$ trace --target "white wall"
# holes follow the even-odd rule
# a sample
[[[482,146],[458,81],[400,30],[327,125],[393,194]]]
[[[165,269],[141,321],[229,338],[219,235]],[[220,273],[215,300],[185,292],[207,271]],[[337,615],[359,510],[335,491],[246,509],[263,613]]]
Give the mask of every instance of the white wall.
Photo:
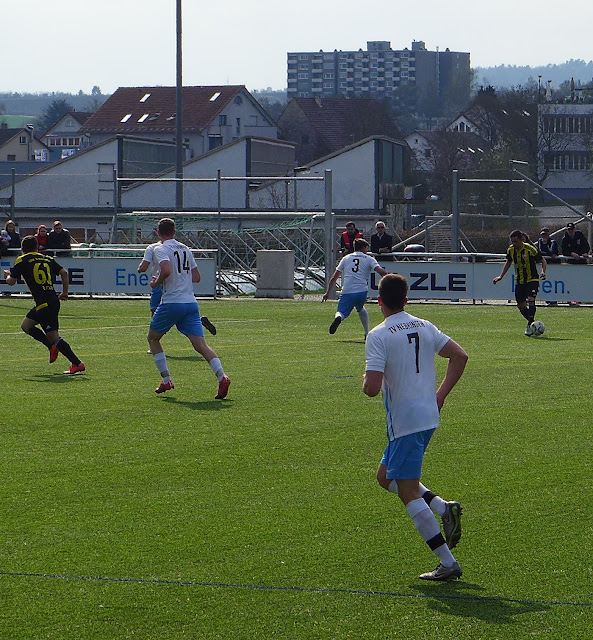
[[[16,208],[93,208],[102,206],[108,209],[113,207],[113,180],[105,182],[99,180],[99,164],[115,164],[117,160],[117,141],[112,142],[87,152],[75,155],[62,162],[54,164],[39,172],[16,182]],[[10,185],[0,190],[0,198],[9,196],[11,189]]]

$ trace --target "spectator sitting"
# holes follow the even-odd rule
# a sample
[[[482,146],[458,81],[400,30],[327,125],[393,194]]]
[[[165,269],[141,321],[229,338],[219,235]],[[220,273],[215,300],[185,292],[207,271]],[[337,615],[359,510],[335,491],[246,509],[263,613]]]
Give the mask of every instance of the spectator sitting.
[[[543,227],[540,232],[540,236],[535,245],[548,264],[556,264],[561,262],[559,255],[558,241],[550,237],[550,231],[548,227]],[[559,303],[556,301],[547,301],[546,304],[555,306]]]
[[[341,249],[340,249],[342,256],[344,256],[353,252],[354,252],[354,240],[362,237],[362,233],[356,227],[354,222],[350,221],[346,223],[346,230],[341,235]]]
[[[561,259],[558,257],[559,253],[558,242],[550,237],[550,231],[548,227],[543,227],[540,232],[540,236],[536,243],[536,247],[545,258],[547,263],[560,263]]]
[[[2,230],[0,233],[0,256],[7,255],[11,239],[6,230]]]
[[[47,246],[48,236],[48,228],[42,224],[38,226],[37,231],[35,238],[37,239],[39,252],[43,252]]]
[[[586,264],[587,260],[590,256],[590,246],[585,236],[582,231],[576,229],[574,222],[569,222],[566,226],[566,231],[561,243],[562,253],[564,257],[571,258],[567,261],[575,264]]]
[[[13,220],[8,220],[5,225],[5,230],[8,237],[9,243],[8,247],[10,248],[21,249],[21,239],[19,234],[16,230],[15,224]]]
[[[371,253],[378,254],[390,254],[392,250],[392,236],[386,233],[386,227],[385,223],[378,220],[375,226],[376,230],[376,233],[372,234],[370,240]],[[392,255],[383,259],[392,260]]]
[[[46,249],[71,250],[71,237],[69,231],[63,227],[61,221],[56,220],[53,225],[53,230],[49,233],[46,245]],[[69,255],[69,253],[59,253],[56,255]]]

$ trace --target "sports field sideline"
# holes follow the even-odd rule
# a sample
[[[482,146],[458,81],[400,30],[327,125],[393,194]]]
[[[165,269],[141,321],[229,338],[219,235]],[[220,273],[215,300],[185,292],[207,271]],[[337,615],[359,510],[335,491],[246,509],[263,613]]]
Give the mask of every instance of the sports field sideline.
[[[522,320],[513,305],[409,304],[408,311],[431,320],[463,346],[471,356],[466,373],[448,399],[425,462],[424,479],[445,498],[459,500],[464,508],[464,532],[456,553],[465,573],[459,582],[431,584],[417,578],[436,564],[396,498],[379,489],[373,477],[386,440],[381,398],[368,399],[361,391],[365,347],[357,317],[347,318],[333,337],[328,334],[336,303],[231,299],[200,302],[201,309],[216,325],[219,333],[206,339],[218,352],[233,382],[227,400],[215,401],[216,384],[210,370],[182,336],[173,332],[163,340],[176,388],[162,397],[153,394],[159,375],[145,349],[149,314],[146,300],[69,300],[62,305],[60,329],[88,366],[84,375],[63,376],[64,358],[49,366],[45,349],[18,330],[31,299],[0,297],[0,327],[4,376],[1,429],[0,638],[159,638],[589,638],[593,618],[591,539],[593,516],[588,499],[592,486],[593,405],[589,388],[591,343],[590,308],[538,307],[538,318],[547,324],[544,336],[526,339]],[[372,327],[381,321],[378,306],[368,305]]]

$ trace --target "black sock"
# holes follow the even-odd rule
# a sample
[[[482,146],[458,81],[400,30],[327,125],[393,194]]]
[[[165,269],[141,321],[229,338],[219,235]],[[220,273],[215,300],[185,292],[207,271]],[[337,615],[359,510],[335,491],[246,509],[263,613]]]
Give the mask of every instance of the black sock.
[[[527,308],[529,307],[519,308],[520,313],[530,324],[533,320],[529,318],[531,318],[529,309]]]
[[[48,339],[46,335],[42,330],[35,326],[27,332],[30,336],[44,345],[49,349],[51,348],[51,344]]]
[[[72,364],[77,365],[81,364],[81,360],[75,355],[70,346],[64,339],[58,339],[57,345],[59,352],[65,356]]]
[[[535,301],[529,303],[528,307],[529,313],[528,321],[531,323],[534,321],[536,312],[536,308]]]

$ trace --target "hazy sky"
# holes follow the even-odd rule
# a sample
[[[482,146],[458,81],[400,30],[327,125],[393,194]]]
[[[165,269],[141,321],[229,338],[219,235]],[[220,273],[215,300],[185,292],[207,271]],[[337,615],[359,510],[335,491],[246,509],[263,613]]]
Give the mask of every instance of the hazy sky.
[[[187,85],[244,84],[251,90],[269,87],[280,90],[286,87],[286,52],[365,49],[368,40],[388,40],[394,49],[410,47],[412,40],[423,40],[430,51],[438,48],[471,53],[472,67],[510,64],[535,66],[575,59],[593,60],[593,4],[586,0],[569,6],[550,0],[499,0],[495,2],[458,0],[376,0],[371,3],[349,0],[322,0],[297,3],[261,0],[227,0],[223,2],[183,1],[183,82]],[[176,0],[29,0],[25,3],[7,1],[0,12],[0,91],[37,92],[51,91],[88,92],[97,84],[104,93],[111,93],[119,86],[175,85],[176,39]]]

